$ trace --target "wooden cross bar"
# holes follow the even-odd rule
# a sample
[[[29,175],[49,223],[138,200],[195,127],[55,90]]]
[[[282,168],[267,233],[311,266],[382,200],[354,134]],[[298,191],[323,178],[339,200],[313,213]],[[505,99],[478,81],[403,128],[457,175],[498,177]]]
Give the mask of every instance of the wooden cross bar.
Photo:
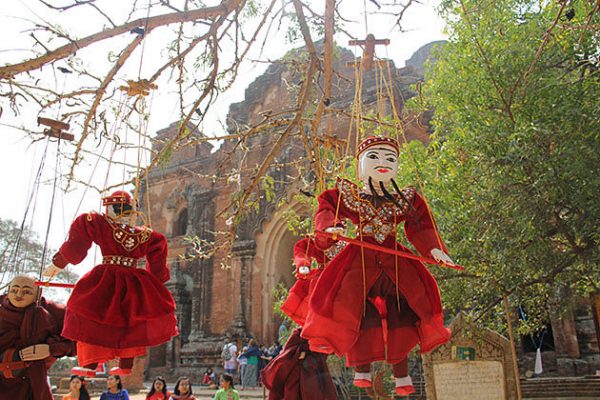
[[[367,71],[371,69],[374,63],[385,63],[388,61],[374,61],[375,47],[377,45],[389,45],[390,41],[389,39],[375,39],[375,36],[372,34],[368,34],[365,40],[350,40],[348,45],[355,46],[363,46],[363,55],[361,60],[363,67]],[[347,64],[350,66],[355,66],[360,61],[356,61]]]
[[[50,129],[45,129],[43,133],[48,136],[57,138],[63,140],[74,141],[74,135],[62,131],[69,129],[70,125],[67,123],[47,118],[42,117],[38,117],[37,122],[41,125],[48,126]]]

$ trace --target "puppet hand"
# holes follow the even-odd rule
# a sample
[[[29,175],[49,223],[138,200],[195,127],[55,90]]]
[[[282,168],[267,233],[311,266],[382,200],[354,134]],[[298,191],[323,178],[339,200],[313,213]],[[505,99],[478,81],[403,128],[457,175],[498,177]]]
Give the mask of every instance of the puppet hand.
[[[51,278],[55,276],[62,271],[62,269],[53,264],[50,264],[43,270],[42,275],[46,277]]]
[[[19,351],[19,355],[22,361],[30,361],[41,360],[46,358],[50,356],[49,345],[47,344],[39,344],[37,345],[33,345],[25,348]]]
[[[439,249],[435,248],[431,250],[431,255],[435,260],[444,264],[451,265],[455,265],[455,264],[452,260],[446,253]]]
[[[307,277],[307,276],[310,272],[310,267],[308,266],[301,266],[297,268],[297,274],[299,278],[303,279]]]
[[[344,228],[342,227],[337,227],[333,226],[335,227],[330,227],[325,229],[325,232],[334,233],[332,234],[339,235],[343,235],[344,233]]]

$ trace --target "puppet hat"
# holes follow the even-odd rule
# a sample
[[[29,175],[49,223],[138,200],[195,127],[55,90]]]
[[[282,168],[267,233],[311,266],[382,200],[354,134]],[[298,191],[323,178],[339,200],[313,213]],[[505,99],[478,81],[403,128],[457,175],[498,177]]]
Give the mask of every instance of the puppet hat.
[[[107,206],[113,204],[125,204],[129,205],[133,207],[134,204],[132,196],[128,192],[122,191],[116,191],[108,196],[102,198],[102,205]]]
[[[399,145],[398,141],[392,138],[380,136],[380,137],[373,136],[369,136],[362,141],[359,145],[357,149],[356,157],[358,158],[365,150],[373,146],[378,145],[384,144],[393,147],[396,151],[396,153],[399,153]]]

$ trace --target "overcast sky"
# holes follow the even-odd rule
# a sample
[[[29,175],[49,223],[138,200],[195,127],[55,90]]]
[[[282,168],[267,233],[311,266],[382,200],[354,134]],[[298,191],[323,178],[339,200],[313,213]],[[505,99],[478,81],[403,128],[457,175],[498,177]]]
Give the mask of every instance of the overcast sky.
[[[4,110],[0,119],[0,165],[4,194],[1,198],[0,218],[14,220],[21,224],[35,176],[45,150],[47,155],[43,171],[44,182],[34,200],[27,223],[43,240],[45,236],[52,193],[51,183],[55,172],[56,143],[49,143],[47,150],[45,140],[32,144],[30,138],[22,132],[8,126],[23,125],[31,129],[42,130],[36,126],[37,110],[34,106],[24,107],[17,118],[3,98],[0,104]],[[30,30],[33,24],[44,20],[57,23],[74,36],[81,37],[97,32],[105,23],[91,7],[78,7],[62,13],[49,10],[36,0],[6,0],[0,3],[0,64],[13,63],[32,57]],[[378,58],[390,57],[399,66],[423,45],[435,40],[444,39],[443,24],[434,11],[434,5],[439,2],[424,0],[422,5],[415,4],[404,17],[405,32],[391,31],[391,21],[383,17],[368,17],[368,28],[377,38],[391,38],[390,47],[377,49]],[[79,213],[100,209],[100,196],[95,191],[85,191],[79,186],[68,193],[57,190],[48,240],[51,247],[57,248],[65,238],[70,222]],[[225,120],[229,104],[243,100],[244,89],[267,68],[267,64],[248,61],[243,65],[238,80],[229,91],[221,95],[205,124],[200,128],[210,136],[219,136],[225,133],[220,122]],[[139,70],[150,73],[164,63],[164,44],[173,39],[173,27],[155,30],[149,37],[143,52],[139,51],[132,56],[131,74],[137,76]],[[179,111],[173,87],[162,83],[151,99],[151,111],[148,132],[152,133],[177,120]],[[105,183],[118,182],[122,175],[121,171],[114,171],[106,178],[107,162],[100,161],[96,169],[91,168],[98,160],[90,160],[88,166],[82,166],[77,172],[77,178],[82,181],[91,181],[99,187]],[[121,49],[130,38],[122,38],[93,46],[93,51],[80,53],[89,68],[106,64],[106,52]],[[290,49],[303,43],[288,44],[281,33],[273,36],[260,59],[264,61],[278,59]],[[99,6],[105,5],[116,24],[125,20],[131,1],[97,0]],[[55,77],[49,72],[45,75],[59,92],[78,85],[77,79],[67,75]],[[363,22],[363,0],[345,0],[343,4],[356,6],[356,16],[351,15],[353,9],[347,6],[340,9],[347,15]],[[361,23],[345,26],[354,35],[361,38],[366,35],[365,23]],[[90,252],[88,259],[75,271],[84,272],[93,266],[94,252]],[[338,34],[335,40],[347,48],[348,37]],[[325,1],[311,1],[318,13]],[[59,162],[59,172],[65,173],[68,164]],[[70,0],[50,1],[57,5],[70,4]],[[56,41],[48,46],[52,49],[65,43]],[[259,59],[259,53],[250,54],[249,59]],[[369,11],[375,8],[367,1]],[[71,131],[77,137],[81,132]],[[361,50],[351,49],[359,55]],[[207,1],[209,5],[219,2]],[[144,155],[142,163],[149,158]],[[56,115],[45,115],[52,118]]]

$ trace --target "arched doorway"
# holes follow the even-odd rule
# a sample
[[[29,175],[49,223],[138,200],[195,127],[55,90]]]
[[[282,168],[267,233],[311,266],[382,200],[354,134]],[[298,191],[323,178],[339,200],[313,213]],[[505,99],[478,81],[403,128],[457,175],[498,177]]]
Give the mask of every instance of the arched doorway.
[[[262,260],[261,277],[262,286],[261,299],[261,324],[262,339],[264,343],[271,343],[276,339],[278,327],[281,319],[275,315],[273,308],[274,302],[272,291],[279,283],[283,283],[289,289],[295,282],[293,263],[293,246],[299,238],[288,230],[284,214],[290,210],[292,210],[301,215],[305,213],[305,207],[298,202],[294,202],[274,213],[270,221],[265,224],[261,233],[256,236],[256,257]]]

